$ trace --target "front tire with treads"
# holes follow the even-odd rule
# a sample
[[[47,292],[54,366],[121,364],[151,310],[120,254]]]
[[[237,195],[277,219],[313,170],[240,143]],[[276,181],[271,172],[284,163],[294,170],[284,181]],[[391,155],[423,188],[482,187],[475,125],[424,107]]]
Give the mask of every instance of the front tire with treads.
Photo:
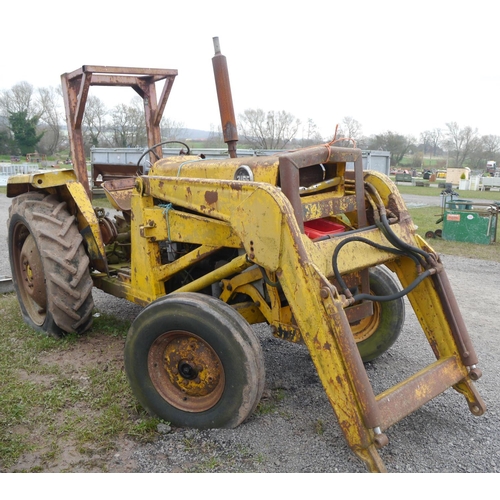
[[[75,216],[69,213],[65,202],[61,202],[55,196],[40,192],[29,192],[14,198],[9,211],[8,229],[9,239],[9,252],[13,281],[24,320],[34,328],[53,336],[60,337],[66,333],[83,333],[91,327],[93,305],[92,290],[93,284],[89,270],[89,259],[85,251],[82,237],[78,229]]]

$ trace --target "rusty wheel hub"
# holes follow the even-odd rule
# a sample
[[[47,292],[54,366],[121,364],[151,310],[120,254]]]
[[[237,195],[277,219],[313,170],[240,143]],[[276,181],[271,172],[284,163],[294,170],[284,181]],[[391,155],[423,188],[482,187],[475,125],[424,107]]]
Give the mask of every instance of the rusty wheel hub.
[[[170,404],[183,411],[196,412],[206,411],[218,402],[224,390],[225,378],[221,361],[213,349],[199,337],[189,332],[177,330],[165,333],[157,338],[150,348],[148,359],[148,368],[151,379],[156,389]]]
[[[20,271],[22,278],[22,284],[26,292],[41,308],[45,309],[46,303],[46,291],[42,263],[33,237],[31,234],[26,238],[21,251],[19,263],[20,267]]]
[[[380,321],[380,304],[377,302],[373,302],[373,314],[360,320],[361,321],[351,324],[351,330],[355,339],[356,343],[362,342],[372,336],[376,331],[379,325]]]

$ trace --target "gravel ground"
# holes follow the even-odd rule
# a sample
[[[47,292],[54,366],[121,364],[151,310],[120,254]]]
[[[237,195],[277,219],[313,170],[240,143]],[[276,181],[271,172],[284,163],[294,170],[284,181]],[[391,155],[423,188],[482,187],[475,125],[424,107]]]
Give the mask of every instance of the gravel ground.
[[[130,452],[118,451],[109,466],[111,472],[277,472],[365,472],[365,467],[353,454],[347,446],[305,347],[274,339],[265,325],[257,325],[256,330],[263,347],[266,369],[266,386],[260,409],[237,429],[200,431],[188,429],[172,429],[167,426],[160,426],[160,437],[153,443],[134,447]],[[474,417],[469,411],[464,398],[451,389],[388,430],[389,445],[380,451],[389,472],[500,472],[500,377],[499,373],[500,345],[498,322],[500,315],[499,285],[500,279],[500,263],[448,256],[442,257],[480,360],[483,376],[476,384],[488,408],[483,417]],[[412,309],[408,306],[403,334],[390,351],[365,367],[377,394],[417,371],[433,359]],[[134,305],[104,294],[97,289],[94,294],[97,309],[132,320],[140,309]],[[0,253],[0,275],[10,275],[6,238],[6,223],[9,200],[0,194]]]

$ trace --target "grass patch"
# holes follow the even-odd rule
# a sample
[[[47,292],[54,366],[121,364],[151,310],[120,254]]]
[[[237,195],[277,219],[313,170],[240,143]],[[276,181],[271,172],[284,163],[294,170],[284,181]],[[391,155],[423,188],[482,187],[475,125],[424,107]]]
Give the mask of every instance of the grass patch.
[[[97,196],[93,196],[92,200],[92,204],[94,208],[114,209],[113,208],[113,207],[108,199],[105,195],[101,195]]]
[[[277,411],[279,403],[280,403],[285,399],[286,395],[286,391],[280,388],[273,391],[267,396],[263,397],[259,403],[254,414],[262,416],[274,413]]]
[[[476,199],[485,200],[485,202],[492,201],[500,201],[500,191],[477,191],[463,190],[461,191],[455,190],[459,195],[459,199]],[[407,194],[439,197],[443,189],[435,187],[421,187],[397,184],[397,188],[401,194]]]
[[[0,311],[3,319],[0,325],[0,377],[2,384],[0,395],[0,471],[58,471],[58,461],[65,452],[72,449],[78,458],[91,456],[101,458],[93,464],[101,463],[104,470],[108,455],[116,449],[118,440],[124,438],[148,442],[156,436],[159,420],[149,417],[137,403],[131,392],[123,367],[123,345],[129,323],[103,314],[95,319],[93,332],[81,337],[69,335],[62,339],[54,339],[35,332],[23,323],[15,294],[0,295]]]
[[[325,431],[325,426],[324,422],[320,419],[319,419],[315,422],[314,427],[314,432],[318,435],[323,435]]]

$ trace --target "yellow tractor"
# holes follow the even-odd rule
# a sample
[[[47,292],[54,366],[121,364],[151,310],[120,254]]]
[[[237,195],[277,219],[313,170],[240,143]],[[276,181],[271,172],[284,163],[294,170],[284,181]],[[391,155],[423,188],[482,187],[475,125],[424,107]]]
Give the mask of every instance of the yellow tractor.
[[[482,415],[486,408],[473,383],[481,376],[475,353],[441,261],[431,247],[415,233],[415,227],[395,184],[384,174],[363,170],[361,150],[328,143],[269,156],[237,157],[238,141],[226,61],[215,38],[213,63],[224,138],[228,146],[228,158],[215,160],[192,154],[186,144],[178,156],[163,157],[160,122],[177,70],[88,66],[61,76],[74,169],[20,175],[9,178],[6,195],[13,198],[8,222],[10,259],[15,287],[25,321],[36,329],[57,337],[69,332],[83,333],[92,326],[93,287],[144,306],[129,330],[125,348],[125,369],[135,396],[146,410],[177,426],[199,428],[236,427],[252,414],[263,394],[265,371],[260,343],[250,325],[265,322],[275,336],[287,341],[305,343],[349,446],[371,471],[386,470],[377,450],[389,442],[384,431],[450,387],[463,394],[473,415]],[[143,98],[148,141],[148,169],[139,160],[137,176],[104,179],[102,186],[117,214],[112,218],[92,204],[83,142],[82,121],[89,90],[90,86],[130,86]],[[397,340],[404,323],[404,296],[408,297],[437,360],[401,383],[375,395],[363,364],[383,354]],[[165,81],[159,97],[155,90],[158,81]]]

